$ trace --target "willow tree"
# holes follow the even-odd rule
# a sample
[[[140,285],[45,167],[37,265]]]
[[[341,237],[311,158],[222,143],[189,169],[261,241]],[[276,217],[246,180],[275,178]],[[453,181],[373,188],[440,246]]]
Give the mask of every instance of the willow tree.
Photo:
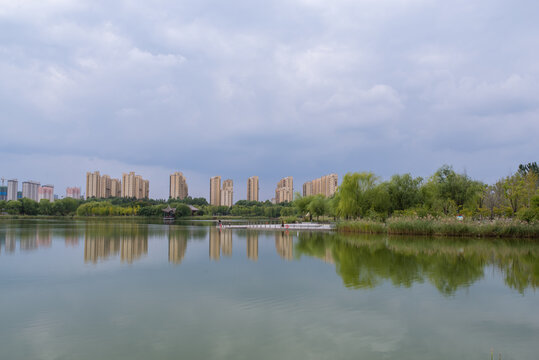
[[[365,211],[365,209],[369,207],[367,193],[376,186],[377,177],[373,173],[367,172],[363,172],[361,173],[347,173],[344,177],[342,182],[338,189],[337,197],[339,200],[337,207],[338,215],[345,218],[359,218]]]

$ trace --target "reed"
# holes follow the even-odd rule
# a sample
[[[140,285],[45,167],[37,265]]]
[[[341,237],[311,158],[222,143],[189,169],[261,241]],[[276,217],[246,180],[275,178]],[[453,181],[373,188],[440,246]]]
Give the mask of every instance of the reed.
[[[386,223],[369,220],[343,221],[337,224],[336,227],[337,231],[345,233],[391,234],[392,235],[417,235],[469,237],[492,237],[515,238],[539,238],[539,223],[537,222],[530,224],[516,220],[474,221],[461,221],[451,218],[424,218],[402,217],[394,217],[387,220]]]

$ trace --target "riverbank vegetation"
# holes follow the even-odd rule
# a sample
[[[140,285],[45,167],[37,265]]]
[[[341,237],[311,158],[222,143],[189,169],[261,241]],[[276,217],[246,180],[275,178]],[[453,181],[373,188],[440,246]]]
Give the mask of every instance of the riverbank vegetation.
[[[457,173],[452,167],[444,165],[428,178],[414,177],[410,174],[395,175],[385,182],[371,172],[346,173],[334,196],[326,198],[321,195],[303,197],[297,192],[292,203],[273,204],[269,201],[261,202],[239,200],[232,207],[210,205],[205,198],[194,198],[162,200],[119,198],[81,200],[68,198],[55,201],[42,200],[38,203],[27,198],[14,201],[0,201],[0,212],[8,215],[85,216],[129,216],[162,217],[164,208],[168,206],[176,208],[176,218],[184,218],[192,216],[205,217],[252,217],[281,218],[289,222],[305,220],[339,221],[338,229],[349,232],[417,234],[433,235],[438,234],[450,235],[536,237],[539,218],[539,168],[537,163],[521,164],[515,173],[500,179],[492,186],[472,179],[465,173]]]

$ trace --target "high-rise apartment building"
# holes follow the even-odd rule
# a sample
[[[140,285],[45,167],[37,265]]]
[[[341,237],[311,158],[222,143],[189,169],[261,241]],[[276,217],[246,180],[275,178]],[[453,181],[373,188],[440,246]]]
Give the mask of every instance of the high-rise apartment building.
[[[176,172],[170,175],[169,197],[175,199],[185,199],[188,195],[188,186],[185,178],[182,172]]]
[[[31,199],[35,201],[39,201],[39,192],[40,184],[39,182],[31,181],[27,181],[22,183],[22,197]]]
[[[86,177],[86,197],[87,199],[92,198],[102,198],[100,189],[101,183],[101,177],[99,171],[95,171],[94,173],[87,172]]]
[[[13,180],[8,180],[7,199],[8,201],[13,200],[17,200],[18,185],[18,181],[15,179],[11,179]]]
[[[220,205],[222,206],[226,206],[231,207],[233,204],[233,180],[229,179],[223,181],[223,183],[221,191],[221,198]]]
[[[80,199],[81,190],[80,187],[69,187],[67,188],[66,189],[66,198],[69,198]]]
[[[334,173],[326,175],[314,180],[307,182],[303,184],[303,196],[308,196],[320,194],[326,197],[329,197],[335,194],[338,186],[338,175]]]
[[[221,193],[221,177],[219,176],[215,176],[211,178],[210,179],[210,204],[216,206],[220,206],[221,196],[220,191]]]
[[[51,202],[55,201],[54,200],[54,186],[52,185],[44,185],[38,188],[38,197],[40,202],[43,199],[49,200]]]
[[[7,200],[7,191],[8,187],[3,185],[1,186],[0,187],[0,200]]]
[[[258,176],[251,176],[253,177],[248,178],[247,185],[247,201],[259,201],[259,180]]]
[[[141,175],[136,175],[135,172],[130,172],[129,174],[125,173],[122,176],[121,196],[127,198],[133,198],[140,199],[149,197],[149,181],[143,179]]]
[[[293,202],[293,177],[285,177],[278,182],[277,187],[275,193],[275,203],[278,204],[284,202]]]
[[[111,197],[111,179],[109,175],[104,175],[100,177],[100,197],[103,198],[107,198]]]
[[[110,191],[111,193],[111,197],[121,197],[121,180],[112,178],[111,181]]]
[[[107,175],[100,175],[99,171],[95,171],[94,173],[87,172],[86,179],[86,198],[99,198],[120,197],[122,189],[121,188],[121,181],[118,179],[114,179]]]

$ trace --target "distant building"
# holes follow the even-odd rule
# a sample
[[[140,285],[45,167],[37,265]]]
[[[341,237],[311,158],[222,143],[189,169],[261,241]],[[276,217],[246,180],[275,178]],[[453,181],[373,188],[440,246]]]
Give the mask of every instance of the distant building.
[[[124,173],[122,176],[122,187],[121,196],[125,198],[134,198],[138,199],[149,198],[149,181],[144,179],[140,175],[136,175],[134,171],[129,173]]]
[[[8,201],[12,200],[16,200],[18,199],[17,195],[18,191],[18,181],[14,179],[10,180],[8,180],[7,195],[7,199]]]
[[[7,195],[8,187],[3,185],[1,186],[0,187],[0,201],[3,200],[7,200]]]
[[[258,176],[253,176],[249,178],[248,177],[247,186],[247,200],[250,201],[259,201],[259,180]]]
[[[110,186],[111,197],[121,197],[121,180],[112,178],[111,181],[111,188]]]
[[[17,200],[22,199],[23,195],[22,197],[22,191],[17,191]]]
[[[39,182],[31,181],[26,181],[22,183],[22,197],[25,198],[31,199],[35,201],[39,201],[39,192],[40,184]]]
[[[38,197],[39,201],[43,199],[48,200],[51,202],[55,201],[54,200],[54,186],[52,185],[44,185],[38,188]]]
[[[233,180],[229,179],[223,181],[223,185],[221,191],[221,203],[220,201],[221,206],[226,206],[231,207],[233,204]]]
[[[285,177],[278,182],[277,187],[275,193],[275,203],[278,204],[284,202],[293,202],[293,177]]]
[[[169,197],[175,199],[185,199],[188,195],[188,186],[185,178],[182,172],[176,172],[170,175]]]
[[[216,206],[220,206],[221,202],[221,197],[220,193],[221,189],[221,177],[219,176],[215,176],[211,178],[210,179],[210,204]]]
[[[109,175],[104,175],[99,178],[100,185],[100,196],[98,197],[105,198],[110,198],[111,196],[111,179]]]
[[[95,171],[94,173],[87,172],[86,177],[86,197],[87,199],[92,198],[101,198],[101,192],[100,188],[101,184],[101,177],[99,171]]]
[[[80,199],[81,195],[81,191],[80,187],[70,187],[66,188],[66,198],[69,198]]]
[[[303,196],[307,196],[316,195],[320,194],[326,197],[330,197],[335,194],[338,186],[338,175],[334,173],[326,175],[314,180],[307,182],[303,184]]]

